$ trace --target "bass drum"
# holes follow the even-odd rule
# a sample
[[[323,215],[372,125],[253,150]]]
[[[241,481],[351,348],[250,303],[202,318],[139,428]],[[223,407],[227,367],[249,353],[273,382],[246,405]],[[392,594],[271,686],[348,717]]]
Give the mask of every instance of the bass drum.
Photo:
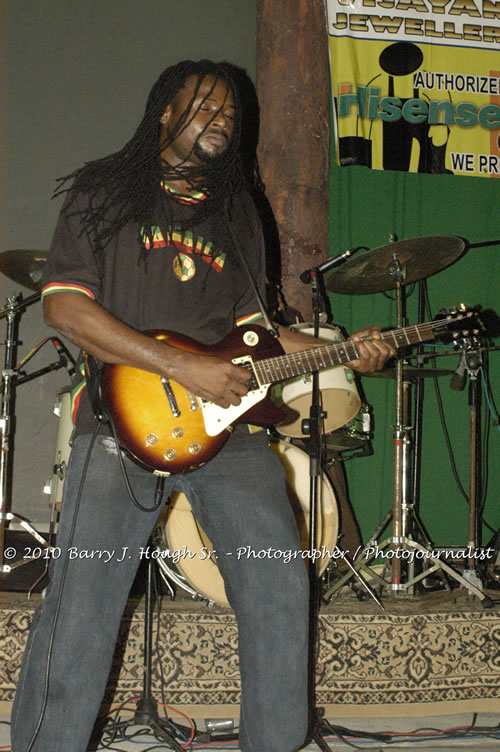
[[[361,406],[361,402],[352,370],[344,365],[340,365],[322,370],[319,376],[319,385],[323,409],[326,413],[324,428],[325,433],[334,431],[347,423],[356,416]],[[307,374],[284,382],[281,388],[281,401],[300,415],[292,422],[278,425],[277,429],[282,435],[294,438],[300,438],[304,437],[301,426],[302,420],[309,417],[312,392],[312,374]],[[343,342],[344,338],[339,328],[331,325],[322,325],[319,329],[319,337],[337,343]],[[309,323],[304,323],[291,326],[290,328],[312,336],[315,328]]]
[[[164,565],[168,576],[191,594],[195,594],[222,605],[228,605],[223,580],[215,559],[209,555],[213,548],[209,539],[193,515],[187,497],[182,493],[174,493],[171,498],[167,520],[163,523],[167,549],[163,562],[175,560],[181,577]],[[305,451],[287,442],[281,440],[271,443],[271,448],[280,459],[285,469],[288,495],[294,511],[300,533],[302,551],[307,551],[309,544],[309,457]],[[338,514],[336,497],[328,476],[323,473],[321,479],[316,542],[317,550],[326,552],[317,562],[319,576],[323,574],[330,561],[329,552],[333,554],[338,536]],[[184,587],[184,579],[194,587],[194,592],[188,585]],[[309,558],[304,556],[305,562]]]

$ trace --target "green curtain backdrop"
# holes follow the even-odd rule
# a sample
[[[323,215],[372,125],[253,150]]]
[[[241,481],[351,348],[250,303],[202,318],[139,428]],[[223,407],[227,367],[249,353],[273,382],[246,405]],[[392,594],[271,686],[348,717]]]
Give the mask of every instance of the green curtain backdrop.
[[[500,180],[488,178],[469,178],[450,175],[428,175],[377,171],[362,167],[337,167],[332,154],[330,192],[330,256],[357,245],[373,248],[387,244],[391,232],[401,239],[430,235],[457,235],[467,238],[470,244],[498,240],[495,246],[472,249],[454,264],[428,279],[428,291],[433,315],[441,308],[464,303],[498,311],[498,291],[500,243]],[[425,382],[420,516],[436,545],[466,545],[468,541],[468,506],[454,478],[441,424],[433,378]],[[365,540],[371,535],[392,505],[393,450],[392,433],[395,411],[395,385],[393,380],[363,377],[362,384],[368,403],[373,407],[375,427],[374,455],[356,458],[346,463],[350,495]],[[351,332],[370,324],[393,328],[397,323],[396,304],[381,293],[352,296],[337,294],[330,296],[335,321]],[[469,422],[468,389],[458,392],[450,390],[450,375],[436,380],[441,392],[445,416],[460,480],[467,492],[469,482]],[[498,502],[500,433],[494,425],[490,433],[487,463],[487,490],[484,517],[494,531],[500,527],[500,506]],[[500,401],[500,351],[489,355],[491,386],[498,405]],[[417,287],[408,300],[409,324],[417,323]],[[439,358],[439,367],[453,369],[457,368],[459,355]],[[483,528],[483,543],[487,543],[493,534],[489,528]]]

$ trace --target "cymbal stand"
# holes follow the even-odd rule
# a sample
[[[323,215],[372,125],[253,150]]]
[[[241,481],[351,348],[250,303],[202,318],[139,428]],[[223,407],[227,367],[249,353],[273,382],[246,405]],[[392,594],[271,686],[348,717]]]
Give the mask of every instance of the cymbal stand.
[[[39,292],[23,300],[22,295],[8,297],[6,307],[0,311],[0,318],[5,317],[7,323],[6,338],[4,343],[5,349],[4,366],[1,379],[0,434],[0,573],[8,573],[18,566],[28,563],[31,559],[23,559],[17,562],[10,564],[5,563],[5,536],[6,522],[16,521],[44,547],[48,547],[47,542],[26,520],[10,512],[12,493],[12,464],[13,458],[12,445],[15,428],[15,402],[18,374],[15,369],[18,345],[18,333],[20,317],[25,308],[41,299]]]
[[[395,424],[393,428],[394,458],[393,503],[392,517],[393,529],[392,537],[375,547],[374,557],[385,548],[390,548],[392,554],[390,591],[397,597],[404,591],[413,592],[413,586],[434,571],[443,571],[458,582],[472,594],[479,598],[485,606],[490,605],[490,600],[476,587],[439,558],[432,558],[432,566],[426,569],[418,575],[413,576],[413,556],[419,551],[423,556],[431,554],[430,546],[421,544],[411,537],[411,519],[410,514],[414,511],[408,496],[410,475],[409,470],[410,426],[405,425],[403,404],[403,360],[398,358],[396,369],[396,393]],[[402,327],[402,297],[401,288],[406,275],[406,270],[402,268],[395,253],[390,270],[396,281],[396,295],[398,322],[398,327]],[[403,555],[411,564],[407,581],[402,582],[401,567]]]
[[[391,578],[389,583],[375,571],[370,571],[370,576],[397,598],[405,592],[413,594],[414,585],[436,571],[444,572],[481,600],[484,606],[491,606],[491,600],[484,595],[480,589],[439,558],[431,557],[432,551],[430,542],[424,534],[425,545],[412,538],[414,532],[412,523],[417,523],[421,533],[425,533],[422,526],[416,519],[410,491],[411,469],[411,428],[409,424],[409,384],[403,380],[403,358],[397,358],[396,366],[395,423],[393,427],[393,499],[392,510],[388,512],[368,543],[358,555],[353,563],[354,569],[359,572],[367,569],[367,564],[382,555],[385,549],[389,549],[391,556]],[[405,281],[406,271],[400,264],[395,252],[389,269],[396,282],[396,295],[398,328],[402,328],[403,312],[403,302],[402,287]],[[414,560],[420,551],[423,559],[427,557],[433,564],[414,577]],[[325,599],[329,598],[350,578],[352,573],[347,573],[324,594]],[[392,536],[378,544],[378,538],[386,528],[392,519]],[[407,572],[402,576],[402,560],[408,562]]]

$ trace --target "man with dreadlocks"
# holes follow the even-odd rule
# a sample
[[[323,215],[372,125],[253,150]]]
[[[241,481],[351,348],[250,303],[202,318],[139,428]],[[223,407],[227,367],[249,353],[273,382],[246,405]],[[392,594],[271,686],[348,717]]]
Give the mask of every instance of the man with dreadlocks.
[[[168,476],[159,499],[157,477],[125,456],[123,460],[136,503],[131,503],[120,466],[116,442],[105,425],[97,432],[88,388],[76,388],[76,435],[67,471],[57,545],[64,554],[52,562],[50,583],[31,630],[12,715],[13,752],[85,752],[107,681],[122,612],[139,562],[158,515],[160,505],[174,489],[187,494],[196,517],[214,544],[228,598],[237,616],[242,691],[239,747],[247,752],[290,752],[302,745],[307,727],[307,666],[308,584],[304,563],[299,557],[286,564],[272,557],[239,559],[231,554],[244,545],[249,550],[299,550],[300,543],[279,460],[269,449],[265,432],[250,433],[247,425],[237,426],[220,452],[205,464],[188,473]],[[237,325],[259,319],[260,313],[247,273],[234,251],[236,237],[261,292],[265,284],[261,226],[244,179],[240,155],[241,108],[229,65],[187,61],[167,69],[152,89],[142,122],[130,142],[118,153],[87,165],[73,174],[54,237],[43,285],[45,319],[99,363],[123,364],[171,378],[194,394],[224,408],[239,403],[248,390],[248,371],[215,356],[185,351],[143,333],[154,328],[178,331],[208,345],[217,342]],[[360,360],[351,364],[362,371],[378,370],[393,351],[381,341],[379,331],[373,328],[371,342],[357,339]],[[308,337],[281,329],[280,342],[288,353],[314,344]],[[90,552],[113,552],[106,556],[86,556]]]

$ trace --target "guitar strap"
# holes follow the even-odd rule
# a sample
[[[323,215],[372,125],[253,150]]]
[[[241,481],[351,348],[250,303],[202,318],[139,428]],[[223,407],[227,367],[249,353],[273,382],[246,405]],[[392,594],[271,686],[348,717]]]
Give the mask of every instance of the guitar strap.
[[[225,209],[225,217],[227,226],[231,236],[233,247],[235,250],[239,260],[246,272],[263,316],[266,328],[274,338],[279,338],[279,334],[278,330],[273,324],[268,313],[267,309],[251,271],[246,258],[236,237],[231,221],[230,213],[227,207]]]
[[[111,420],[109,414],[104,405],[101,392],[101,382],[99,370],[96,359],[84,351],[83,357],[87,389],[93,413],[98,423],[107,423]]]

